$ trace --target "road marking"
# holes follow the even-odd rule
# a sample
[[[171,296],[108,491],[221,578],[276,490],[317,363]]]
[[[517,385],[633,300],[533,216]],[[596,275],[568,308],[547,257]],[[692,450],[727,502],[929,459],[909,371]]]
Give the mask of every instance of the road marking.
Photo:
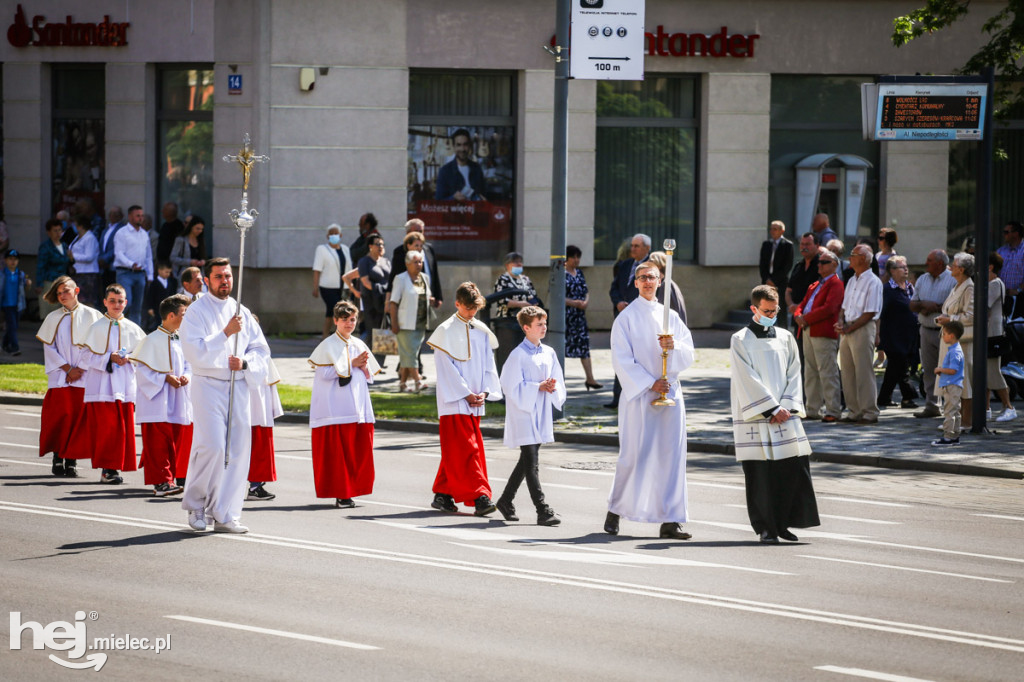
[[[687,484],[690,486],[694,486],[715,488],[737,490],[745,490],[745,487],[740,485],[720,484],[695,481],[687,479]]]
[[[846,627],[903,635],[980,647],[1024,653],[1024,640],[996,636],[785,605],[590,577],[406,553],[282,537],[253,534],[240,535],[207,533],[213,541],[229,541],[259,544],[415,565],[557,585],[659,599]],[[0,501],[0,510],[39,514],[163,530],[171,529],[188,532],[184,525],[146,519],[141,522],[94,512],[87,514],[74,510]]]
[[[279,630],[213,620],[180,615],[166,615],[165,618],[188,622],[275,636],[312,642],[369,651],[380,650],[379,647],[340,640]]]
[[[589,491],[596,490],[596,488],[564,484],[557,484],[548,482],[544,482],[543,487],[558,488],[572,490]],[[490,477],[489,481],[502,482],[507,482],[509,479]]]
[[[885,502],[874,500],[869,500],[836,496],[819,496],[818,499],[864,504],[880,506],[904,508],[909,508],[913,505],[899,503]]]
[[[1020,517],[1004,515],[990,514],[979,514],[972,514],[972,516],[977,516],[991,518],[999,519],[1020,521],[1024,521],[1024,517]]]
[[[10,411],[5,414],[25,416],[29,416],[39,418],[41,415],[41,413],[35,413],[20,411]]]
[[[562,473],[568,472],[604,476],[614,476],[614,472],[597,470],[581,469],[571,469],[560,467],[549,466],[544,468],[551,471],[564,472]]]
[[[852,517],[835,515],[819,514],[820,518],[825,518],[873,524],[888,525],[902,525],[901,522],[888,521],[882,520],[868,519],[857,517]],[[746,509],[746,505],[740,504],[727,504],[722,506]]]
[[[5,459],[0,459],[0,462],[4,462],[16,464],[34,465],[37,466],[50,467],[53,463],[48,461],[37,462],[21,460]]]
[[[853,668],[847,668],[829,665],[827,666],[818,666],[813,669],[824,671],[876,680],[880,680],[884,682],[932,682],[921,678],[915,678],[868,670]]]
[[[0,446],[14,447],[34,449],[38,449],[38,444],[33,445],[29,445],[14,443],[0,442]]]
[[[389,503],[361,497],[357,500],[361,502],[383,506],[408,509],[421,510],[430,510],[429,505],[410,505],[394,503]]]
[[[302,457],[298,456],[286,455],[275,453],[275,458],[284,459],[296,460],[308,462],[311,461],[311,457]]]
[[[10,426],[5,426],[2,428],[13,430],[23,431],[35,433],[39,433],[39,428],[26,427]]]
[[[411,452],[407,454],[414,456],[438,459],[442,458],[440,454],[427,453],[419,452]]]
[[[807,555],[796,555],[804,558],[875,567],[945,576],[984,581],[1004,583],[1012,583],[1015,581],[982,577],[963,574],[922,569],[883,564],[817,556]]]

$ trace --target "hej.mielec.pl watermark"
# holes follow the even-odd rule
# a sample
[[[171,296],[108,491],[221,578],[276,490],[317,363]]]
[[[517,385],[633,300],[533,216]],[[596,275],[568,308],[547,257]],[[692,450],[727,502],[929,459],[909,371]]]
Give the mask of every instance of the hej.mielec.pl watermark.
[[[158,654],[171,648],[171,634],[155,638],[140,638],[112,633],[108,636],[94,637],[90,645],[86,630],[86,619],[94,621],[98,619],[97,612],[76,611],[74,622],[55,621],[45,625],[35,621],[22,621],[21,611],[10,612],[10,650],[21,650],[23,641],[27,632],[31,639],[31,648],[38,650],[46,649],[67,652],[67,660],[50,653],[49,659],[65,668],[80,669],[94,668],[98,672],[108,660],[105,651],[154,651]],[[96,652],[86,655],[87,651]]]

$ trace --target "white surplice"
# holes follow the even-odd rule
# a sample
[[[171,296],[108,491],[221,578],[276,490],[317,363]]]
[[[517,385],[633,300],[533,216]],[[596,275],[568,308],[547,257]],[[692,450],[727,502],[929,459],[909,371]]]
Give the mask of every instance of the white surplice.
[[[685,411],[678,375],[694,362],[694,350],[691,334],[674,310],[669,312],[669,332],[674,338],[674,350],[668,352],[666,376],[672,385],[667,396],[676,402],[672,407],[655,407],[650,403],[659,397],[650,387],[662,376],[662,353],[659,343],[663,319],[663,305],[655,301],[648,301],[641,296],[627,306],[614,322],[611,337],[613,367],[622,387],[618,415],[620,452],[608,505],[608,510],[630,521],[657,523],[684,522],[688,520],[687,511]]]
[[[167,375],[191,378],[191,367],[185,360],[180,341],[176,335],[160,327],[145,338],[130,356],[136,367],[137,392],[135,413],[136,423],[167,423],[185,425],[192,424],[191,382],[177,389],[166,382]]]
[[[759,338],[755,331],[748,327],[735,333],[731,340],[731,400],[736,460],[776,460],[811,454],[811,447],[801,423],[805,413],[803,402],[799,353],[793,334],[784,329],[774,328],[775,336]],[[791,413],[791,418],[782,424],[770,424],[764,413],[773,413],[782,407]]]
[[[67,382],[65,372],[60,368],[66,364],[73,368],[78,367],[86,369],[82,360],[92,353],[82,345],[92,324],[103,317],[102,313],[81,303],[70,311],[63,307],[48,313],[35,337],[43,343],[44,357],[44,370],[47,376],[48,389],[70,387],[86,388],[86,373],[75,382]]]
[[[316,428],[332,425],[356,423],[375,423],[368,385],[381,370],[373,355],[369,354],[366,368],[370,375],[369,380],[360,368],[352,371],[351,360],[370,349],[358,338],[351,336],[346,340],[336,332],[321,341],[308,360],[315,372],[310,409],[310,428]],[[339,378],[351,378],[345,387],[339,385]]]
[[[220,299],[213,295],[206,295],[191,304],[185,312],[179,333],[184,354],[193,371],[192,394],[194,431],[182,508],[189,511],[207,510],[216,522],[225,523],[239,519],[248,484],[251,442],[251,414],[247,383],[265,382],[268,375],[269,346],[256,320],[247,308],[241,307],[242,328],[237,337],[237,355],[247,363],[247,369],[236,372],[231,425],[230,458],[228,468],[224,466],[231,372],[228,367],[228,358],[235,353],[236,335],[226,336],[223,331],[235,313],[237,304],[233,298]]]
[[[111,354],[124,350],[127,357],[144,340],[145,334],[139,326],[125,317],[116,320],[105,314],[91,326],[84,341],[84,347],[90,351],[83,356],[83,366],[87,368],[84,402],[113,402],[117,401],[134,403],[136,399],[136,376],[134,363],[129,362],[124,365],[113,363],[110,358]],[[108,362],[112,371],[107,372]]]
[[[470,407],[465,399],[470,394],[487,393],[487,400],[496,401],[502,398],[501,384],[494,361],[493,351],[498,340],[483,324],[476,320],[466,321],[456,313],[440,325],[426,342],[435,350],[434,354],[437,377],[435,384],[438,416],[457,415],[485,416],[485,406]]]
[[[249,390],[251,425],[255,427],[271,428],[274,424],[274,420],[284,413],[277,387],[281,379],[277,369],[272,359],[268,358],[268,368],[266,380],[262,382],[246,382]]]
[[[554,441],[552,409],[560,409],[566,398],[565,384],[561,366],[553,349],[545,345],[534,345],[529,340],[525,340],[511,352],[503,366],[500,377],[502,391],[506,398],[506,412],[504,438],[504,446],[514,448],[523,445],[550,443]],[[553,393],[539,391],[540,383],[550,378],[556,379],[556,387]]]

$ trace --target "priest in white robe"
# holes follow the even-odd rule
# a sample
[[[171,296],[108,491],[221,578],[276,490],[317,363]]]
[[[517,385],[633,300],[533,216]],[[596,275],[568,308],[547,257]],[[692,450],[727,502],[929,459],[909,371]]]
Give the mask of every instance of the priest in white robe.
[[[270,350],[262,331],[252,313],[243,306],[236,317],[236,302],[231,296],[233,278],[230,262],[225,257],[206,261],[208,294],[191,303],[185,314],[179,332],[185,357],[193,371],[192,390],[194,434],[182,505],[189,515],[189,526],[197,531],[206,530],[208,517],[214,521],[214,531],[244,533],[249,531],[239,521],[246,492],[250,458],[251,422],[247,381],[266,382]],[[229,417],[229,387],[232,370],[235,374],[234,399]],[[230,447],[226,468],[227,426],[231,419]]]
[[[735,333],[731,341],[731,402],[736,456],[744,471],[748,514],[752,527],[762,543],[777,544],[780,537],[789,541],[799,540],[789,529],[817,526],[819,521],[809,467],[810,445],[802,425],[805,412],[802,397],[802,382],[797,344],[791,332],[773,326],[779,309],[778,293],[773,287],[763,285],[754,288],[751,295],[752,322],[745,328]]]
[[[689,540],[690,534],[683,531],[680,524],[687,521],[686,450],[685,411],[678,375],[694,362],[694,350],[691,334],[677,314],[670,309],[668,317],[668,334],[663,334],[664,308],[654,297],[661,281],[660,271],[654,263],[645,262],[637,266],[634,281],[640,295],[620,313],[612,326],[611,343],[613,367],[622,387],[618,410],[620,452],[608,505],[605,531],[613,535],[618,534],[620,517],[636,522],[660,523],[659,537]],[[671,406],[655,406],[651,404],[662,393],[676,402]],[[662,350],[668,350],[666,379],[662,379]]]
[[[58,277],[44,294],[44,299],[52,305],[59,303],[61,307],[50,312],[44,320],[35,337],[43,343],[44,365],[48,387],[42,406],[39,441],[39,457],[53,452],[52,474],[59,477],[77,477],[77,460],[65,457],[70,446],[75,442],[83,416],[83,403],[85,391],[85,374],[84,357],[90,352],[82,346],[90,327],[103,316],[100,312],[78,301],[79,288],[73,279],[65,275]]]

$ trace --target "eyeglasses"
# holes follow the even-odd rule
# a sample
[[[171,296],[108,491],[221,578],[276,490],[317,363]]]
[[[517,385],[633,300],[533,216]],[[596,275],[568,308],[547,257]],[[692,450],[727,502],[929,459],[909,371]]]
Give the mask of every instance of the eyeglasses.
[[[635,277],[636,281],[647,282],[655,282],[661,280],[660,276],[656,275],[640,275]]]
[[[779,311],[778,307],[770,311],[765,311],[758,308],[758,311],[761,316],[766,317],[772,318],[776,317]]]

